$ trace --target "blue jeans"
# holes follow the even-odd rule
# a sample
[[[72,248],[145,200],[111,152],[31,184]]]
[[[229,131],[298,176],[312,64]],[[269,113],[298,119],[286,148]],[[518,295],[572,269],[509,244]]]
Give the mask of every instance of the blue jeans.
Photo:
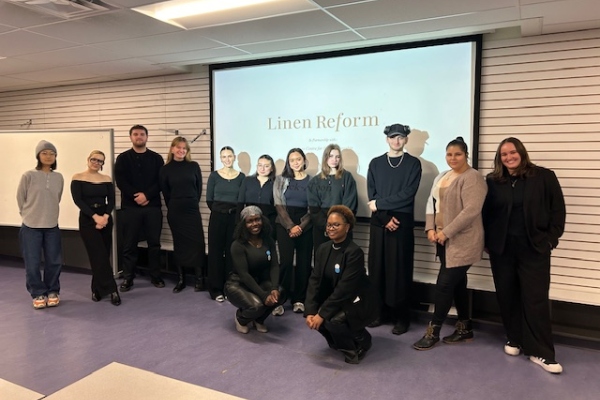
[[[25,265],[26,279],[26,285],[27,289],[33,298],[40,296],[46,296],[50,293],[60,293],[60,287],[59,277],[61,272],[62,260],[61,234],[58,226],[51,228],[32,228],[22,225],[20,229],[19,236],[20,244]],[[44,277],[42,278],[40,269],[42,260],[41,259],[42,249],[44,254]]]

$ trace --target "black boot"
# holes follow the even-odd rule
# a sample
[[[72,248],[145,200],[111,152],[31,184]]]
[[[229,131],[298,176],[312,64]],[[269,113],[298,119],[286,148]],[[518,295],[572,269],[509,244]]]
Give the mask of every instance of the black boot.
[[[442,339],[444,343],[451,344],[459,343],[469,341],[471,341],[474,337],[471,320],[458,320],[455,326],[455,330],[453,334]]]
[[[111,304],[118,306],[121,304],[121,300],[120,296],[118,292],[115,292],[111,293]]]
[[[205,291],[206,289],[205,282],[205,278],[203,277],[196,278],[196,279],[194,287],[194,291],[197,292]]]
[[[366,329],[364,329],[355,335],[354,339],[357,349],[358,360],[361,361],[365,356],[367,352],[372,346],[372,337]]]
[[[186,286],[185,279],[185,275],[183,274],[179,274],[179,279],[176,285],[173,289],[173,293],[178,293],[182,291]]]
[[[355,350],[346,350],[340,349],[340,351],[344,354],[345,358],[344,362],[351,364],[359,364],[360,362],[359,356],[357,351]]]
[[[429,350],[440,340],[439,335],[441,329],[441,325],[434,325],[430,322],[428,326],[425,334],[420,340],[413,344],[413,348],[417,350]]]

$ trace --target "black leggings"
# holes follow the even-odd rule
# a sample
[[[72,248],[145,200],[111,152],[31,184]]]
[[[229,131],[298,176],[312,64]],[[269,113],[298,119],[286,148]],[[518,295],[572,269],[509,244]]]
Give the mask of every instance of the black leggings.
[[[471,265],[448,268],[446,266],[445,247],[437,244],[437,253],[441,262],[440,268],[435,289],[435,308],[432,323],[435,325],[442,325],[454,301],[459,320],[465,320],[469,319],[469,308],[467,284],[467,272]]]

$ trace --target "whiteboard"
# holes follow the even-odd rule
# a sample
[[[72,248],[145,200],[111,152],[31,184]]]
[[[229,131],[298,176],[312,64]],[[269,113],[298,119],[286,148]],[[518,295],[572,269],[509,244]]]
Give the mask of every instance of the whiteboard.
[[[70,187],[71,179],[75,173],[83,172],[87,167],[87,158],[92,150],[99,150],[105,153],[106,159],[102,172],[112,177],[112,170],[114,157],[113,148],[113,129],[102,129],[68,130],[36,130],[0,131],[0,148],[3,154],[0,158],[0,219],[0,225],[9,226],[21,226],[22,221],[16,199],[17,188],[24,172],[34,169],[37,164],[35,156],[35,149],[40,140],[47,140],[57,147],[57,167],[56,171],[62,174],[65,182],[60,206],[59,225],[60,229],[78,230],[78,222],[79,210],[74,203],[71,196]]]

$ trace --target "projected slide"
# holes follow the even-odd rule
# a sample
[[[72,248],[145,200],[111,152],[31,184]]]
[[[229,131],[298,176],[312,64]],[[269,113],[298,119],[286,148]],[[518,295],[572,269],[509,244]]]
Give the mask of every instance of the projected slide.
[[[356,178],[359,194],[358,217],[369,217],[366,190],[366,176],[370,160],[388,151],[384,127],[396,123],[408,125],[413,129],[405,150],[422,161],[423,179],[416,199],[415,216],[417,221],[424,221],[425,205],[433,179],[439,171],[448,169],[445,159],[445,145],[457,136],[463,136],[470,146],[473,136],[475,42],[460,42],[432,46],[347,55],[325,58],[244,66],[228,65],[224,68],[217,66],[212,67],[213,145],[215,168],[220,168],[219,151],[225,145],[232,146],[238,155],[239,168],[245,173],[254,173],[258,156],[265,153],[273,156],[280,174],[288,149],[295,147],[303,148],[309,161],[308,173],[312,176],[319,172],[323,149],[330,143],[338,143],[343,150],[344,165]]]

